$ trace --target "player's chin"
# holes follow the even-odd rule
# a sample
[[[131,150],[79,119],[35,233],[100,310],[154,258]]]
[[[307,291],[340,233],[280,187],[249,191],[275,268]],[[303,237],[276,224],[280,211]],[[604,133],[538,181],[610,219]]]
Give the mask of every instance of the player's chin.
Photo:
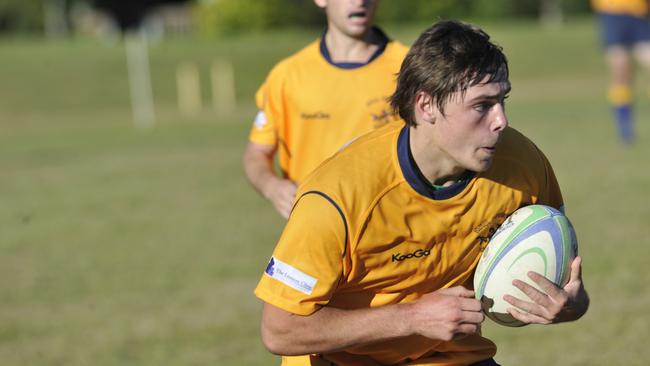
[[[492,164],[493,160],[494,153],[494,149],[481,149],[477,151],[477,152],[473,160],[474,169],[470,169],[477,172],[482,172],[488,170]]]
[[[471,170],[475,172],[482,172],[486,171],[491,167],[493,158],[491,156],[489,157],[483,157],[479,159],[475,159],[475,160],[470,169]]]
[[[346,27],[346,31],[347,35],[352,37],[356,37],[356,38],[364,36],[369,31],[371,27],[371,23],[369,22],[365,22],[358,21],[354,22],[349,22]]]

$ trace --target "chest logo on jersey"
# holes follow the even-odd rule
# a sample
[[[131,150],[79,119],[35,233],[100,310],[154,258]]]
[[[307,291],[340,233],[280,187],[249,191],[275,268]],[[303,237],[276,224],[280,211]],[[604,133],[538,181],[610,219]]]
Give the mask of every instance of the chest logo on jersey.
[[[376,129],[390,122],[394,115],[387,110],[383,110],[378,113],[371,113],[371,116],[373,121],[373,125]]]
[[[366,102],[366,106],[370,111],[370,116],[372,120],[374,128],[378,128],[396,119],[396,115],[391,108],[386,106],[386,103],[390,96],[382,96],[384,97],[372,98]]]
[[[502,223],[503,223],[508,216],[508,214],[504,213],[498,213],[491,219],[482,223],[476,227],[472,230],[477,234],[477,239],[480,246],[484,248]]]
[[[431,254],[429,249],[418,249],[411,253],[401,254],[403,253],[397,253],[392,255],[392,262],[401,262],[408,259],[417,258],[422,258],[427,256]]]
[[[309,113],[303,112],[301,114],[301,118],[305,120],[329,120],[330,118],[330,114],[322,111],[318,111],[318,112]]]

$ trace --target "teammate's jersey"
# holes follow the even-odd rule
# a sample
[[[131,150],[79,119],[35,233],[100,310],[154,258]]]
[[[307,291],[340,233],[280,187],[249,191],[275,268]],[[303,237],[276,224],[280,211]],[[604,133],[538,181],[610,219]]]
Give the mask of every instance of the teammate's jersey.
[[[415,164],[409,149],[409,129],[394,123],[361,137],[316,169],[299,188],[296,203],[267,268],[254,292],[263,301],[292,313],[308,316],[323,306],[345,309],[365,308],[412,301],[435,290],[461,285],[472,289],[472,273],[490,236],[506,217],[520,207],[538,203],[560,208],[563,204],[559,187],[551,167],[542,152],[519,132],[509,128],[505,130],[490,169],[484,173],[470,174],[465,180],[445,189],[435,190],[425,180]],[[449,342],[413,336],[352,348],[330,354],[283,358],[283,365],[320,365],[325,359],[341,366],[388,364],[409,365],[408,360],[418,360],[417,365],[468,364],[493,357],[497,346],[481,336],[476,335]]]
[[[644,17],[648,14],[649,7],[647,0],[591,0],[591,4],[594,11],[601,13],[614,14],[622,14],[638,16]]]
[[[278,146],[279,165],[287,178],[299,182],[318,165],[348,142],[362,134],[396,119],[387,101],[395,88],[396,76],[407,50],[405,46],[395,41],[390,41],[381,33],[386,42],[367,64],[334,64],[328,60],[327,48],[322,38],[276,65],[256,94],[256,102],[260,110],[250,134],[250,141],[259,144]]]

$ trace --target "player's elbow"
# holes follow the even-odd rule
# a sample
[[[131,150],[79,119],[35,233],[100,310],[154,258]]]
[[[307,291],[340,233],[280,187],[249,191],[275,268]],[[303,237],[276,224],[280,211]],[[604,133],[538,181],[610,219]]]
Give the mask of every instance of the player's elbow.
[[[272,164],[276,153],[276,149],[275,145],[265,145],[249,142],[244,151],[242,158],[242,164],[245,166],[261,164]]]
[[[242,156],[241,162],[244,173],[249,181],[257,188],[269,175],[273,175],[273,161],[275,154],[275,147],[272,145],[262,145],[249,142]]]
[[[292,327],[289,321],[292,317],[287,312],[266,303],[263,310],[260,331],[262,342],[269,352],[278,355],[291,355],[292,353],[291,346],[297,342],[292,342]]]
[[[261,339],[263,344],[268,351],[276,355],[287,356],[293,356],[305,354],[305,350],[300,350],[300,341],[290,329],[283,329],[275,324],[271,325],[262,321],[261,330]]]
[[[272,326],[270,326],[264,322],[262,322],[260,331],[261,335],[261,339],[263,344],[268,351],[276,355],[287,355],[288,351],[284,341],[282,339],[282,335],[275,331]]]

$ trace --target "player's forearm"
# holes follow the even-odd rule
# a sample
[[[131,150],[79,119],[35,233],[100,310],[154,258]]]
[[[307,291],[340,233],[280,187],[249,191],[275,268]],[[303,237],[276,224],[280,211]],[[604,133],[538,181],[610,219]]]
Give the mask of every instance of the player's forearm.
[[[399,304],[380,307],[352,310],[347,310],[325,307],[308,316],[302,316],[288,313],[266,304],[262,324],[262,339],[266,347],[273,353],[280,355],[298,355],[335,352],[346,348],[409,335],[413,333],[410,326],[407,311],[407,305]]]
[[[279,178],[278,177],[273,168],[273,163],[272,156],[269,156],[259,151],[249,149],[244,153],[243,163],[244,171],[247,178],[253,187],[264,197],[268,198],[269,192],[269,188],[273,181]]]

